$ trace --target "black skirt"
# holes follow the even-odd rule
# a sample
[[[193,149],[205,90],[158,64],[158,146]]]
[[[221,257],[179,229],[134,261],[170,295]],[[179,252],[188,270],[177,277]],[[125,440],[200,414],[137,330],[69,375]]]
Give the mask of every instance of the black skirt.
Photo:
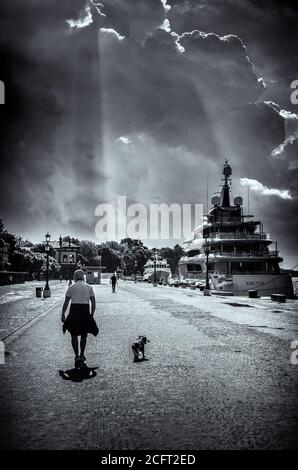
[[[89,333],[94,334],[92,335],[97,336],[99,330],[94,318],[90,315],[89,306],[88,304],[71,304],[69,313],[63,325],[63,333],[69,331],[72,336],[85,336]]]

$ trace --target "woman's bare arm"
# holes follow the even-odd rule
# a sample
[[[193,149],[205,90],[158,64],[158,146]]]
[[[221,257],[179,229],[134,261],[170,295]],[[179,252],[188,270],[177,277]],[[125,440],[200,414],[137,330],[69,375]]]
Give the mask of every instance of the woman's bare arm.
[[[95,312],[96,306],[95,296],[91,296],[90,298],[91,304],[91,316],[93,316]]]
[[[70,297],[65,297],[65,299],[62,309],[61,321],[64,322],[65,320],[65,313],[67,309],[68,305],[70,301]]]

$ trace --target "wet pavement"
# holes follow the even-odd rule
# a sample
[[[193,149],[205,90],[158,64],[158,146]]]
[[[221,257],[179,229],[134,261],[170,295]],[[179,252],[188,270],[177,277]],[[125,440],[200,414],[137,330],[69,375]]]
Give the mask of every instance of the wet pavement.
[[[86,354],[88,366],[92,369],[85,375],[73,375],[73,355],[68,334],[63,336],[60,319],[62,302],[66,286],[57,286],[50,301],[26,297],[18,301],[24,312],[26,307],[47,308],[44,314],[11,343],[7,344],[6,364],[0,366],[0,406],[1,410],[0,447],[8,449],[221,449],[270,449],[297,448],[298,414],[298,365],[290,364],[291,340],[298,339],[297,324],[297,303],[290,302],[281,307],[263,299],[255,306],[256,300],[243,298],[204,297],[200,291],[121,282],[115,295],[108,284],[94,287],[97,301],[96,319],[100,328],[99,336],[88,338]],[[147,362],[133,363],[131,345],[138,335],[146,335],[151,341],[146,347]],[[22,322],[17,303],[11,301],[10,306],[4,303],[11,330]],[[5,293],[0,291],[0,302]],[[5,329],[5,321],[0,327]]]

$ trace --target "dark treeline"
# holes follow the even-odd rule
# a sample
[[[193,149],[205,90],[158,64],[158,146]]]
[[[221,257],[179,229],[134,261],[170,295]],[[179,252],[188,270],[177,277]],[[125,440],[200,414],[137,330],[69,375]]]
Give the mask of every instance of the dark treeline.
[[[145,246],[142,241],[129,238],[125,238],[119,243],[115,241],[109,241],[99,244],[93,242],[88,240],[81,240],[74,238],[64,237],[62,241],[71,243],[80,247],[77,259],[82,266],[97,266],[100,264],[105,267],[105,272],[113,272],[119,269],[126,275],[130,275],[136,273],[143,274],[145,263],[154,256],[154,250]],[[8,252],[8,259],[4,263],[1,259],[1,269],[9,271],[23,271],[31,273],[43,273],[46,268],[46,257],[44,244],[40,243],[36,244],[10,233],[5,229],[4,224],[0,220],[0,238],[9,245]],[[183,249],[177,244],[173,248],[167,247],[156,249],[156,253],[161,257],[167,260],[171,268],[172,274],[176,274],[178,270],[178,262],[183,253]],[[52,247],[49,252],[49,262],[50,274],[54,276],[59,274],[61,268],[55,257],[55,251]]]

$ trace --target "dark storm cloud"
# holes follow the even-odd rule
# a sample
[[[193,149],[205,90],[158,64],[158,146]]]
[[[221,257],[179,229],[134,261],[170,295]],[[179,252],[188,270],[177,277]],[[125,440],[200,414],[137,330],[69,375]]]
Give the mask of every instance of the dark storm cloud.
[[[6,165],[9,176],[5,192],[15,213],[23,210],[20,197],[12,188],[18,185],[25,160],[30,175],[23,179],[22,191],[26,218],[34,208],[35,213],[50,211],[53,225],[92,236],[93,212],[97,204],[118,194],[126,194],[131,202],[205,202],[207,172],[209,168],[210,192],[217,191],[224,157],[229,156],[234,169],[233,194],[244,191],[239,177],[255,178],[262,186],[276,190],[267,195],[251,191],[251,202],[258,217],[263,217],[274,230],[275,237],[285,240],[283,223],[287,215],[294,218],[296,207],[296,160],[293,154],[297,128],[295,108],[290,105],[288,82],[294,63],[294,12],[290,5],[283,6],[270,2],[236,1],[170,1],[171,9],[159,0],[105,0],[101,1],[27,2],[16,9],[16,3],[6,7],[5,18],[6,32],[1,41],[10,45],[9,58],[17,74],[17,88],[30,102],[19,115],[13,111],[6,138],[5,148],[13,162]],[[22,60],[28,61],[26,86],[22,89]],[[289,190],[293,199],[280,200],[278,190]],[[295,252],[289,236],[287,254]],[[273,221],[272,204],[277,210]],[[35,204],[36,193],[42,202]],[[19,139],[24,150],[19,151]],[[7,203],[4,212],[9,213]]]
[[[273,198],[269,198],[264,197],[256,200],[251,206],[252,211],[258,214],[264,224],[264,230],[269,232],[273,240],[278,242],[278,248],[281,252],[281,254],[287,261],[288,267],[292,267],[298,263],[297,256],[297,227],[298,213],[297,198],[289,201],[277,197]],[[298,175],[296,169],[296,180]]]
[[[102,33],[99,39],[103,41],[102,59],[103,87],[105,91],[105,101],[110,129],[117,136],[129,133],[143,132],[150,133],[158,142],[172,146],[183,146],[194,151],[198,150],[211,158],[219,152],[215,131],[224,114],[240,105],[258,99],[261,88],[250,62],[247,57],[245,48],[239,39],[233,36],[221,38],[213,34],[207,36],[195,31],[180,38],[179,45],[185,49],[184,53],[179,52],[174,37],[164,31],[158,31],[142,46],[129,39],[119,41],[111,36],[107,42],[106,33]],[[119,109],[123,109],[126,113],[119,113]]]
[[[265,103],[258,103],[256,104],[248,104],[240,106],[227,115],[222,125],[223,133],[226,137],[225,144],[225,151],[235,163],[235,167],[240,174],[244,169],[246,176],[248,168],[250,177],[254,179],[258,179],[262,178],[262,182],[266,185],[277,185],[275,163],[279,163],[275,159],[271,158],[271,153],[273,149],[286,139],[285,124],[284,119],[273,109]],[[245,172],[245,164],[247,167]]]
[[[293,172],[298,169],[298,139],[297,139],[292,142],[289,142],[284,148],[284,150],[282,154],[283,158],[285,158],[288,163],[289,169],[293,171]],[[297,192],[297,190],[298,181],[296,178],[296,184],[295,188]]]
[[[141,42],[159,26],[163,23],[165,16],[165,10],[160,0],[109,0],[102,2],[103,7],[100,8],[101,12],[106,16],[97,15],[93,8],[95,21],[100,23],[103,27],[116,29],[120,34]],[[93,2],[93,7],[96,2]]]
[[[172,7],[168,14],[173,30],[180,34],[186,31],[197,29],[207,32],[214,32],[220,35],[224,35],[232,33],[241,37],[248,48],[249,54],[260,74],[264,76],[268,86],[265,97],[278,102],[283,107],[290,107],[288,89],[291,82],[297,75],[298,64],[297,51],[297,5],[293,1],[262,0],[230,0],[226,1],[218,0],[171,0]]]
[[[1,216],[8,222],[24,231],[32,229],[32,217],[38,217],[42,226],[55,225],[61,230],[66,229],[72,218],[81,218],[81,225],[89,225],[89,233],[93,226],[94,198],[103,180],[100,167],[101,127],[99,81],[99,59],[97,55],[97,30],[90,28],[71,35],[65,19],[78,16],[86,3],[81,1],[47,2],[28,1],[24,2],[1,2],[0,42],[1,48],[1,78],[6,86],[6,105],[1,107],[1,144],[2,160],[1,191]]]

